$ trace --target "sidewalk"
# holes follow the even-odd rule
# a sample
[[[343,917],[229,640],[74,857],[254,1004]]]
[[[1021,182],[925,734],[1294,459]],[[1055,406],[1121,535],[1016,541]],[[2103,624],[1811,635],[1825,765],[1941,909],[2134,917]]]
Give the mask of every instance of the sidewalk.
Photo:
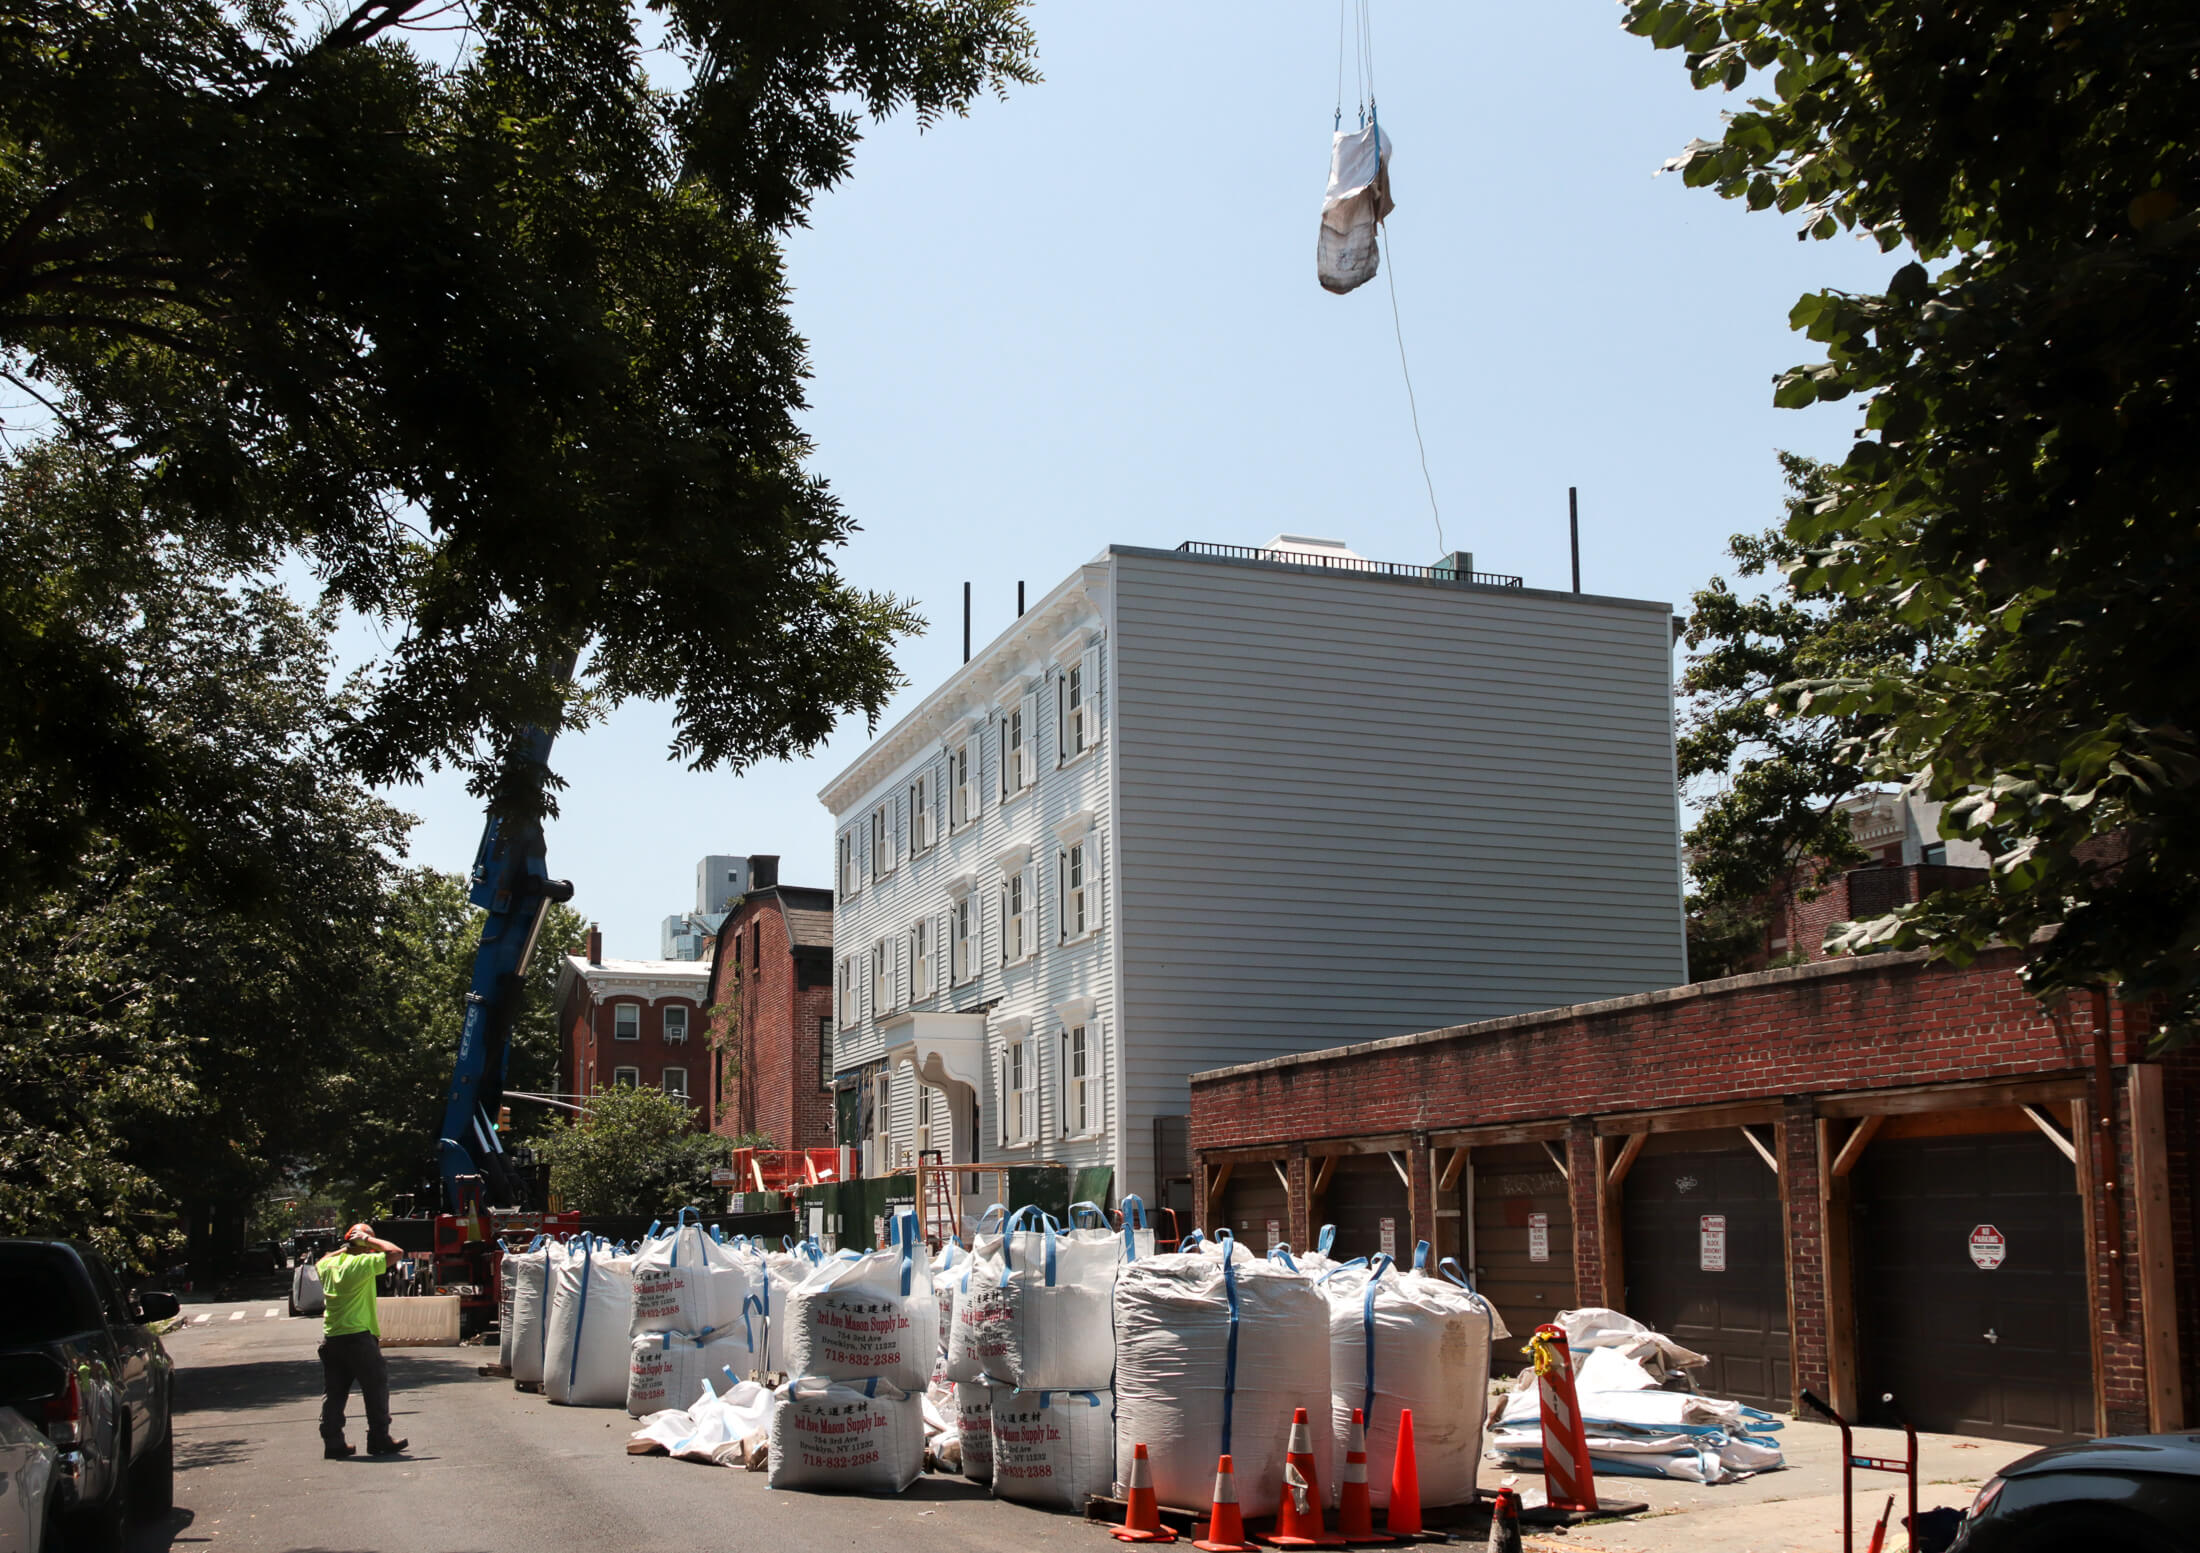
[[[1649,1502],[1650,1510],[1628,1520],[1590,1524],[1561,1531],[1537,1530],[1525,1540],[1534,1553],[1841,1553],[1840,1434],[1831,1424],[1791,1421],[1778,1436],[1789,1466],[1736,1483],[1712,1486],[1649,1478],[1611,1477],[1598,1480],[1601,1497]],[[1921,1433],[1919,1507],[1967,1506],[1985,1477],[2036,1448],[2004,1441]],[[1861,1549],[1890,1492],[1897,1497],[1888,1540],[1891,1550],[1906,1547],[1898,1526],[1905,1509],[1903,1479],[1891,1473],[1856,1473],[1857,1547]],[[1904,1445],[1900,1432],[1869,1430],[1857,1434],[1859,1453],[1900,1456]],[[1509,1473],[1485,1461],[1479,1483],[1487,1496]],[[1541,1501],[1541,1476],[1519,1473],[1517,1486]]]

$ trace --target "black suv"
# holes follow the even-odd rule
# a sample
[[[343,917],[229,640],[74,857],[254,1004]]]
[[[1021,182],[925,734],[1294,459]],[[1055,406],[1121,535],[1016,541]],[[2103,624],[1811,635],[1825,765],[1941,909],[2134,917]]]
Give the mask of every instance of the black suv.
[[[63,1372],[58,1393],[21,1409],[61,1452],[56,1484],[70,1547],[92,1553],[118,1553],[130,1515],[164,1515],[173,1504],[172,1362],[159,1338],[145,1324],[175,1316],[179,1302],[167,1292],[126,1295],[102,1257],[84,1245],[64,1240],[0,1239],[0,1353],[42,1353],[60,1362]]]

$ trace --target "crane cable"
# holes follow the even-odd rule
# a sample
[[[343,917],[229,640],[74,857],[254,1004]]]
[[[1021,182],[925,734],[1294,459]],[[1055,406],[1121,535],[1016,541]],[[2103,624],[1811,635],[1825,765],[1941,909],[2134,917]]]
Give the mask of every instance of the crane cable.
[[[1337,96],[1332,129],[1340,129],[1348,12],[1352,12],[1359,124],[1364,127],[1373,121],[1377,128],[1377,164],[1380,176],[1381,158],[1379,120],[1375,100],[1370,0],[1340,0]],[[1378,219],[1377,228],[1394,325],[1394,333],[1409,410],[1409,414],[1441,556],[1447,553],[1438,501],[1431,474],[1408,361],[1395,282],[1394,242],[1387,230],[1387,223]]]

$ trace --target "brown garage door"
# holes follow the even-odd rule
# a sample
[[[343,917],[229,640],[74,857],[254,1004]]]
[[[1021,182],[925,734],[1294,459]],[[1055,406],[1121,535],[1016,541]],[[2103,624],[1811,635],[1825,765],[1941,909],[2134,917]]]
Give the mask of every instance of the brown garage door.
[[[1852,1175],[1852,1233],[1860,1388],[1872,1419],[1878,1397],[1890,1391],[1916,1428],[2046,1444],[2092,1434],[2091,1360],[2086,1318],[2082,1208],[2071,1163],[2018,1114],[2022,1134],[1873,1139]]]
[[[1474,1216],[1475,1287],[1497,1308],[1510,1330],[1524,1335],[1562,1309],[1576,1305],[1572,1221],[1566,1180],[1540,1144],[1475,1147],[1462,1178],[1462,1193],[1471,1185],[1472,1200],[1461,1205]]]
[[[1777,1176],[1736,1131],[1656,1135],[1644,1148],[1624,1181],[1623,1250],[1626,1275],[1625,1313],[1709,1357],[1709,1364],[1694,1373],[1700,1391],[1779,1411],[1792,1406],[1784,1233]]]
[[[1326,1191],[1316,1206],[1315,1224],[1334,1223],[1337,1232],[1330,1254],[1339,1260],[1374,1256],[1386,1250],[1383,1231],[1386,1220],[1390,1226],[1389,1251],[1399,1259],[1410,1262],[1413,1245],[1406,1187],[1388,1153],[1338,1157]]]
[[[1287,1240],[1289,1218],[1286,1191],[1270,1161],[1238,1161],[1224,1190],[1221,1227],[1229,1230],[1236,1240],[1257,1255],[1265,1253],[1275,1241]]]

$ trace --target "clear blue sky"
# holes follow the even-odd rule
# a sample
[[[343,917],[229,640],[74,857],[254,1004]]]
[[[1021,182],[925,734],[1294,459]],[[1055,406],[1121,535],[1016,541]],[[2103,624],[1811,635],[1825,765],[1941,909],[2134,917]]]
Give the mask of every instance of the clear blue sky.
[[[1335,5],[1046,0],[1035,10],[1045,82],[920,135],[908,119],[872,128],[848,184],[824,197],[788,252],[796,321],[812,345],[815,460],[862,527],[839,561],[850,579],[915,599],[933,628],[899,650],[911,706],[959,663],[961,585],[974,582],[977,642],[1006,625],[1022,578],[1035,598],[1108,543],[1261,542],[1279,531],[1333,536],[1378,559],[1426,562],[1437,554],[1382,279],[1342,299],[1319,289],[1312,264],[1338,72]],[[1679,604],[1721,568],[1726,536],[1778,518],[1777,448],[1839,457],[1856,423],[1853,407],[1774,411],[1770,378],[1816,353],[1785,324],[1795,298],[1816,286],[1874,290],[1897,262],[1852,239],[1798,244],[1788,217],[1754,214],[1654,171],[1694,135],[1714,135],[1725,98],[1691,91],[1679,58],[1623,34],[1611,2],[1376,0],[1374,67],[1398,208],[1389,225],[1399,306],[1448,545],[1539,586],[1567,586],[1566,487],[1581,487],[1585,587]],[[692,904],[694,860],[707,853],[778,853],[788,883],[829,884],[830,820],[814,795],[868,740],[854,721],[810,759],[733,776],[668,763],[669,720],[659,706],[635,705],[556,751],[570,785],[549,836],[552,871],[572,878],[614,956],[655,956],[659,919]],[[465,869],[482,822],[459,782],[443,779],[395,795],[420,816],[414,860]]]

